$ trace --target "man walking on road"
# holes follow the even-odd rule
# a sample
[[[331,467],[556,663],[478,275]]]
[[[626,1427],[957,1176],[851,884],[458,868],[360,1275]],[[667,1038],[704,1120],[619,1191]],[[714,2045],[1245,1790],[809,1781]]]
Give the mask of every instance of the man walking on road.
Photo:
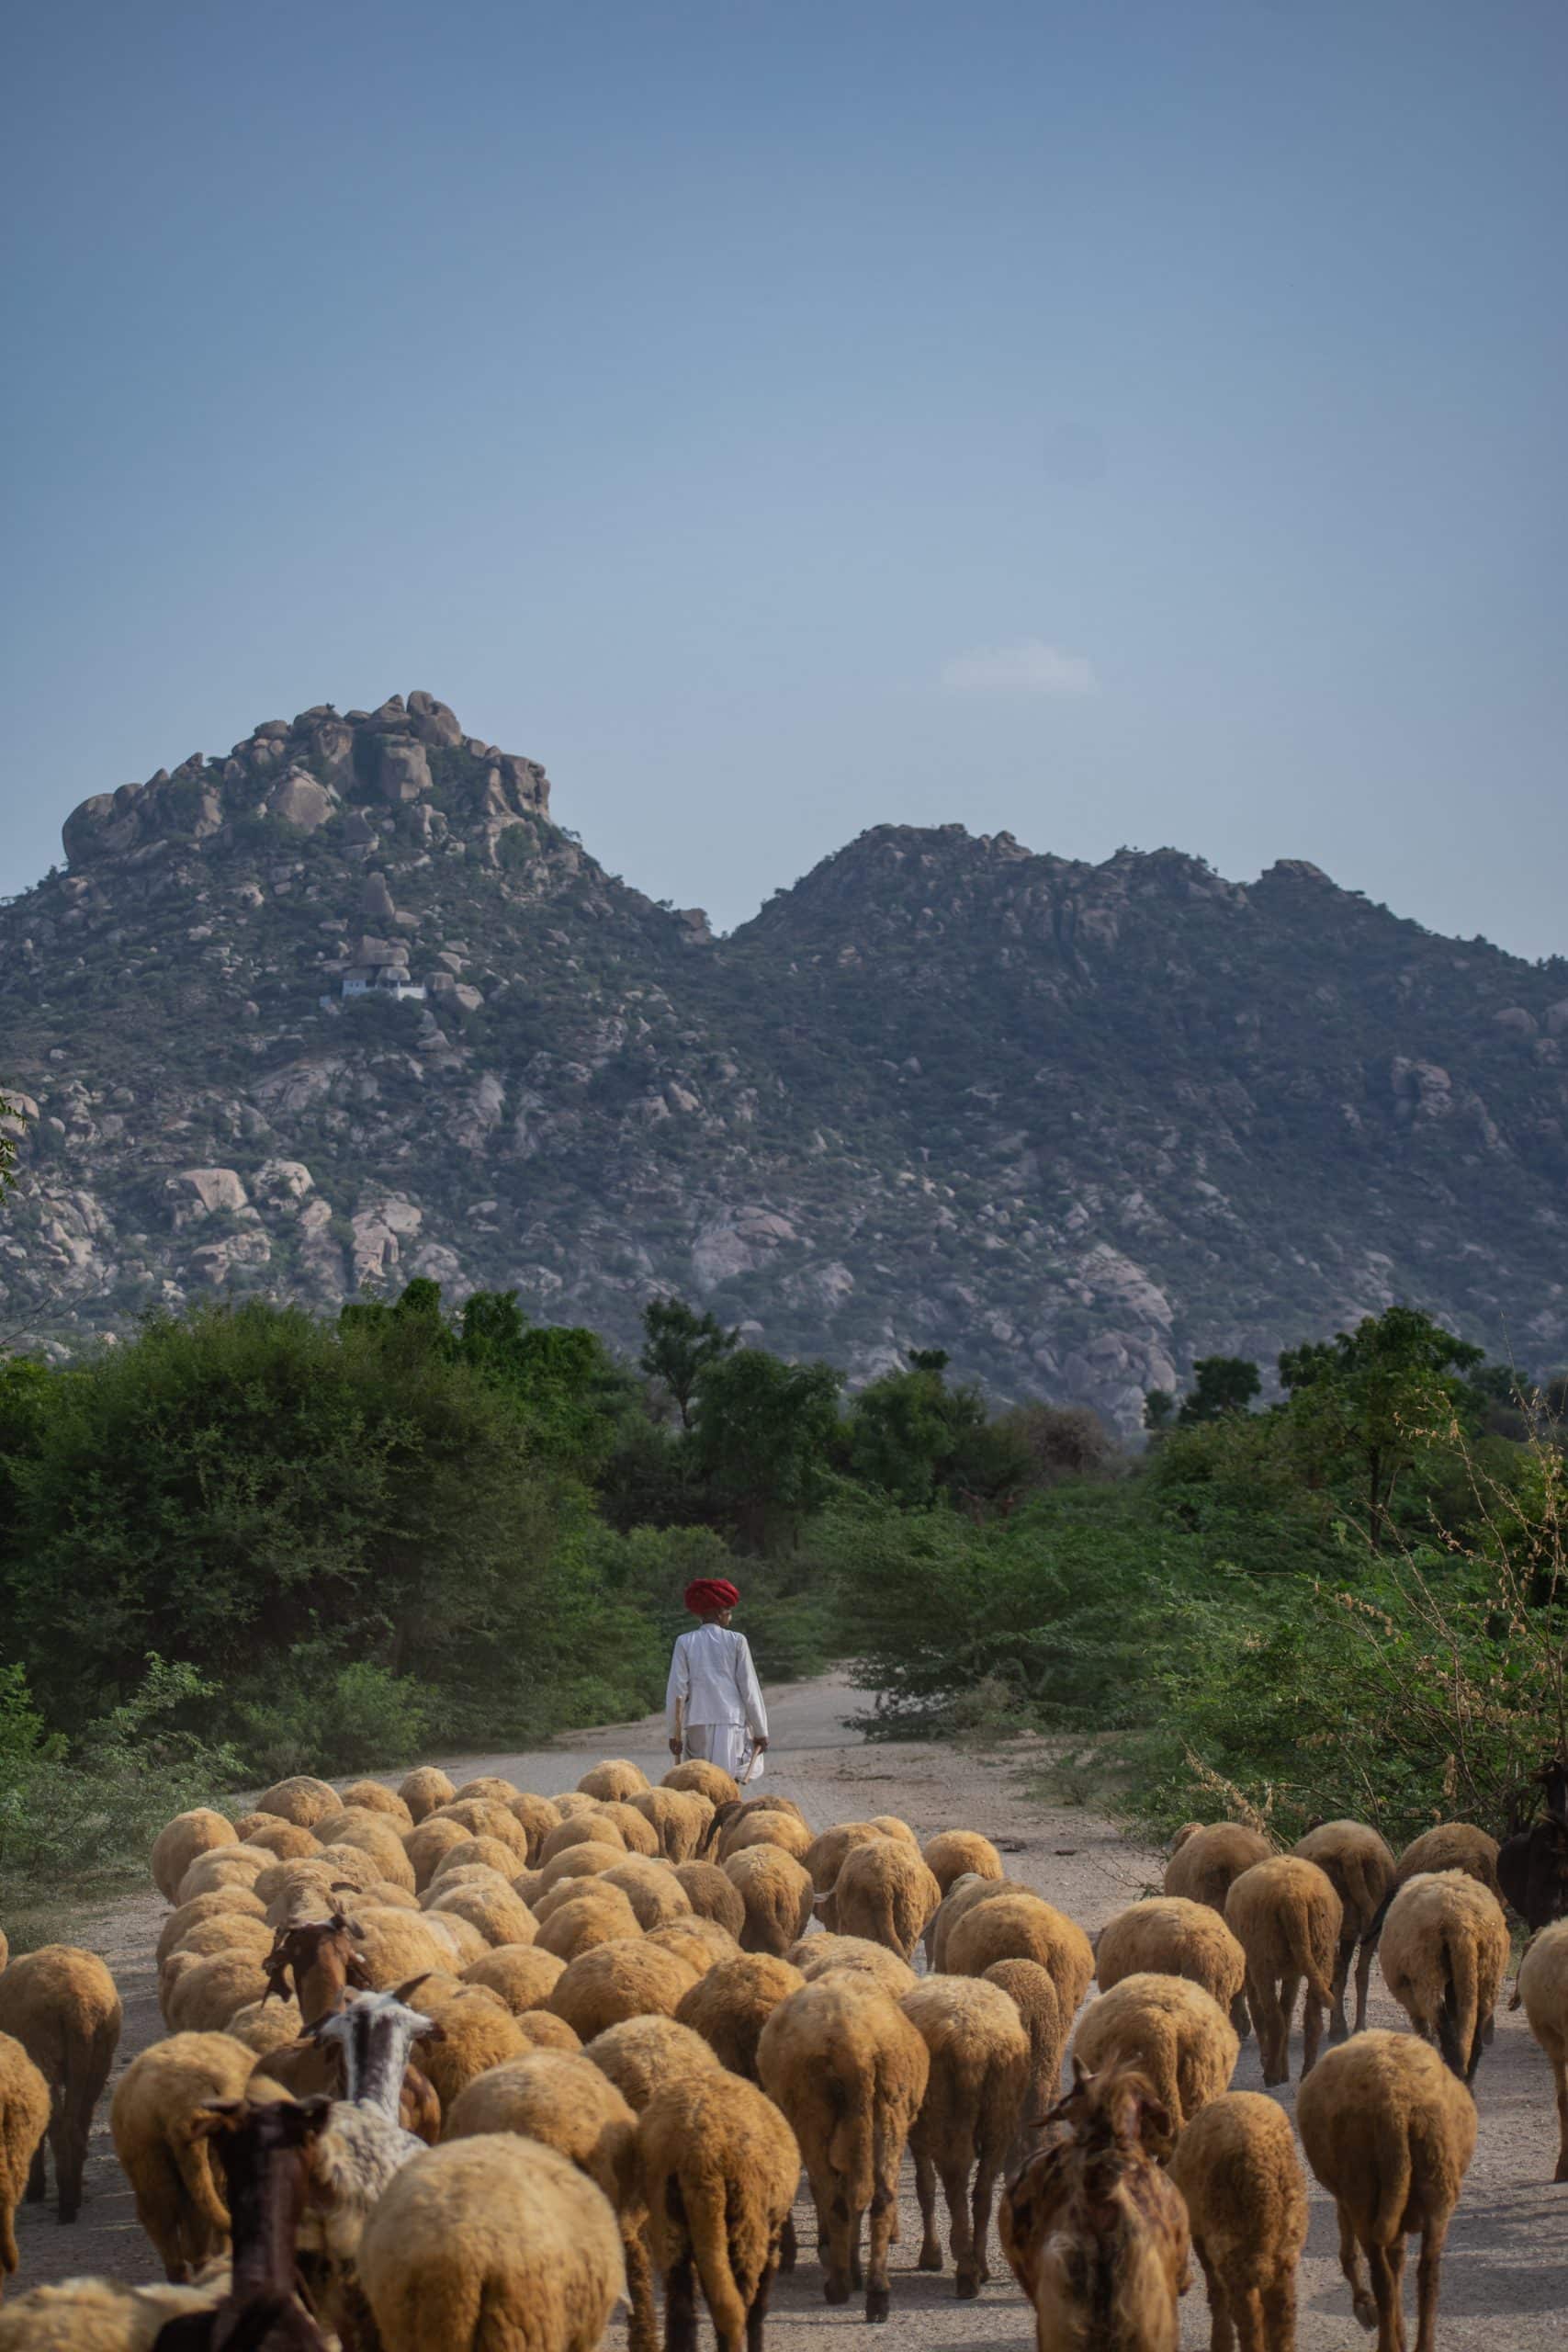
[[[766,1710],[747,1639],[730,1629],[731,1615],[740,1598],[737,1587],[724,1578],[702,1578],[689,1585],[683,1597],[685,1609],[701,1620],[698,1628],[676,1639],[667,1692],[667,1724],[671,1752],[679,1759],[697,1758],[717,1764],[742,1785],[762,1770],[761,1757],[769,1745]]]

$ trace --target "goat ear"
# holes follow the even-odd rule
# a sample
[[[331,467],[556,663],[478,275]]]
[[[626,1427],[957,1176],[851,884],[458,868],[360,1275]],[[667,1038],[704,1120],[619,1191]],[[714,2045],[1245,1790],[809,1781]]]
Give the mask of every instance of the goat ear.
[[[1092,2078],[1091,2071],[1079,2055],[1075,2052],[1072,2057],[1075,2089],[1081,2089]]]
[[[367,1962],[355,1952],[349,1956],[346,1972],[346,1982],[359,1991],[369,1991],[374,1989],[372,1979]]]
[[[438,2020],[428,2020],[424,2028],[415,2038],[419,2042],[445,2042],[447,2039],[445,2029]]]
[[[412,1996],[434,1971],[423,1971],[392,1988],[391,1997],[406,2006],[412,2004]]]

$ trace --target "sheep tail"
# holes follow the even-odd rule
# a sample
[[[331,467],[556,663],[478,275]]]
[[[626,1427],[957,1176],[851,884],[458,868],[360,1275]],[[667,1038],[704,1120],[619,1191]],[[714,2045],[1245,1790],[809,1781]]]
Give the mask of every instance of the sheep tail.
[[[728,2228],[727,2183],[721,2171],[694,2165],[682,2178],[681,2188],[693,2254],[718,2343],[739,2346],[745,2334],[747,2301],[734,2275]]]
[[[834,2128],[829,2143],[829,2160],[833,2172],[844,2185],[851,2213],[864,2211],[870,2205],[875,2186],[875,2147],[872,2116],[852,2106]]]
[[[1292,1905],[1288,1915],[1287,1936],[1292,1968],[1304,1977],[1312,1999],[1325,2008],[1332,2007],[1334,1993],[1314,1950],[1306,1906]]]
[[[1474,2046],[1479,2007],[1476,1958],[1472,1938],[1462,1930],[1443,1935],[1444,1998],[1436,2022],[1439,2045],[1446,2064],[1462,2080],[1468,2079],[1471,2053]]]
[[[181,2138],[174,2145],[175,2161],[186,2198],[202,2223],[222,2242],[229,2240],[231,2227],[230,2216],[217,2190],[208,2143]]]

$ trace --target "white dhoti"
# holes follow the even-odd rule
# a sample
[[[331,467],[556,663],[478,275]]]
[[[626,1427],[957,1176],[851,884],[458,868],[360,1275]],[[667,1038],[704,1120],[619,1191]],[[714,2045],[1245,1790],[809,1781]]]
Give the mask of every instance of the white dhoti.
[[[728,1772],[739,1783],[762,1776],[765,1758],[755,1751],[752,1733],[745,1724],[722,1723],[706,1724],[687,1723],[682,1729],[682,1758],[709,1761]]]

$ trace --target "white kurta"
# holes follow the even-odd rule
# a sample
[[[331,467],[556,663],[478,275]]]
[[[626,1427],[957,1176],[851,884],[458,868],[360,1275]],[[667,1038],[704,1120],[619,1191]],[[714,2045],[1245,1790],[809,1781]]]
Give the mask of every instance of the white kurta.
[[[752,1760],[756,1738],[768,1736],[767,1713],[746,1636],[712,1623],[681,1636],[675,1645],[667,1692],[667,1736],[676,1736],[678,1708],[686,1755],[705,1758],[742,1779]],[[759,1758],[751,1775],[761,1770]]]

